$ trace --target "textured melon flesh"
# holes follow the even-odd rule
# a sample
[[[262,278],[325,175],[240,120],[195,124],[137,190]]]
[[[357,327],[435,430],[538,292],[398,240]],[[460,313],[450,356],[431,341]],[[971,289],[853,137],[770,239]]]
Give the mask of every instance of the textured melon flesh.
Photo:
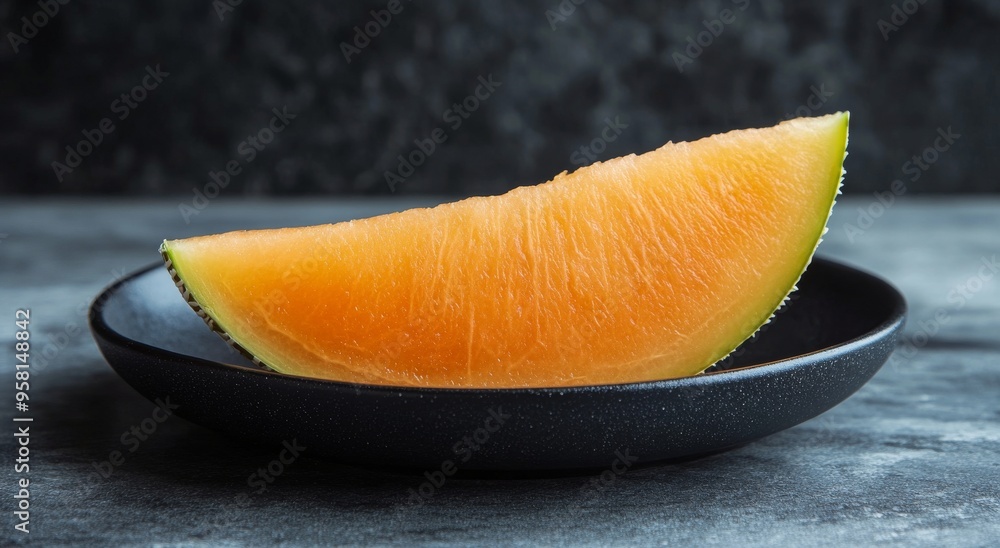
[[[697,374],[729,353],[767,321],[793,288],[818,246],[840,185],[847,140],[848,114],[787,121],[772,128],[735,131],[688,143],[670,143],[649,153],[618,158],[562,174],[546,184],[518,188],[502,196],[473,198],[443,205],[322,226],[237,232],[164,242],[161,250],[186,296],[213,327],[258,361],[282,373],[352,382],[427,387],[549,387],[645,381]]]

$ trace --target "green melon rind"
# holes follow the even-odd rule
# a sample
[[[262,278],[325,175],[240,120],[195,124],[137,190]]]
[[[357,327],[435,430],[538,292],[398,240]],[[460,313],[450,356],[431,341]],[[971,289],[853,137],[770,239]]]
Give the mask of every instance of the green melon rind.
[[[769,316],[752,333],[723,355],[703,369],[693,374],[699,374],[703,373],[724,360],[746,342],[755,337],[765,325],[769,324],[790,299],[791,295],[798,290],[798,284],[811,263],[819,246],[823,242],[823,237],[829,230],[828,225],[833,209],[836,204],[838,195],[842,194],[843,179],[846,174],[843,164],[848,154],[847,148],[849,139],[849,125],[850,111],[833,113],[842,119],[843,145],[844,152],[840,162],[838,178],[834,193],[831,199],[831,205],[823,221],[822,229],[820,230],[815,244],[805,260],[802,268],[788,292],[780,301]]]
[[[273,371],[278,370],[261,361],[251,352],[234,339],[229,333],[201,304],[195,295],[187,286],[179,272],[180,268],[167,239],[163,241],[159,249],[161,255],[172,280],[187,303],[214,333],[218,335],[230,346],[257,366]]]

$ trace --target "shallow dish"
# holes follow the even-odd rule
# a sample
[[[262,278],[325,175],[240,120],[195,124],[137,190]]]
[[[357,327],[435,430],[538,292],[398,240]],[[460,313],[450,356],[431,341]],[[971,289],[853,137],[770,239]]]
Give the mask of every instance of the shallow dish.
[[[362,385],[288,376],[255,366],[211,332],[183,300],[162,264],[149,266],[115,283],[98,296],[90,310],[91,329],[106,360],[125,381],[150,400],[169,396],[180,417],[235,437],[277,443],[294,439],[310,453],[360,465],[439,469],[515,471],[606,468],[625,456],[630,464],[696,456],[738,446],[801,423],[828,410],[855,392],[879,370],[894,348],[905,317],[905,300],[892,286],[870,274],[818,257],[804,276],[791,302],[756,336],[705,375],[653,382],[568,388],[514,389],[422,389]]]

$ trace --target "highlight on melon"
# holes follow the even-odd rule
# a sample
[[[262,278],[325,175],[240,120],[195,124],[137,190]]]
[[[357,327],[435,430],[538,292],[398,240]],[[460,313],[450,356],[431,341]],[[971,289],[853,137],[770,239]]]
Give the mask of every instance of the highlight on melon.
[[[284,374],[377,385],[459,388],[557,387],[650,381],[698,374],[727,355],[768,321],[794,288],[819,244],[841,184],[848,133],[848,113],[786,121],[772,128],[731,131],[692,142],[669,143],[646,154],[625,156],[560,174],[545,184],[517,188],[507,193],[322,226],[233,232],[164,242],[160,251],[185,298],[216,332],[257,362]]]

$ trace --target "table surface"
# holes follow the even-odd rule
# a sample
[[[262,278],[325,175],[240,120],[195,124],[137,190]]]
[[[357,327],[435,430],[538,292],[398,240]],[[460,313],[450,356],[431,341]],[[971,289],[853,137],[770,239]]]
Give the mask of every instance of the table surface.
[[[185,222],[175,201],[36,201],[3,199],[0,209],[0,294],[3,303],[0,341],[14,341],[14,310],[30,307],[33,349],[49,359],[36,364],[31,378],[30,535],[13,530],[15,440],[11,435],[0,435],[4,524],[0,544],[31,541],[43,545],[135,545],[458,544],[719,544],[758,545],[867,544],[886,540],[922,545],[995,545],[1000,535],[1000,281],[986,266],[1000,250],[1000,199],[900,198],[886,210],[869,197],[854,197],[839,204],[819,253],[879,273],[902,289],[911,305],[906,339],[924,344],[899,348],[891,361],[858,393],[821,417],[738,449],[694,461],[632,469],[595,494],[588,490],[591,476],[453,479],[423,506],[402,513],[394,511],[424,479],[418,475],[350,467],[304,456],[289,465],[262,494],[247,478],[278,456],[279,448],[246,445],[175,417],[165,421],[106,479],[93,466],[123,447],[121,435],[151,415],[152,406],[115,375],[98,352],[86,326],[85,307],[101,288],[122,274],[156,261],[159,240],[234,229],[324,223],[435,202],[427,199],[249,202],[217,200]],[[2,422],[11,425],[13,382],[3,381]],[[566,513],[566,505],[588,493],[578,512]],[[250,496],[249,506],[234,504],[242,493]],[[859,207],[877,215],[859,220]]]

